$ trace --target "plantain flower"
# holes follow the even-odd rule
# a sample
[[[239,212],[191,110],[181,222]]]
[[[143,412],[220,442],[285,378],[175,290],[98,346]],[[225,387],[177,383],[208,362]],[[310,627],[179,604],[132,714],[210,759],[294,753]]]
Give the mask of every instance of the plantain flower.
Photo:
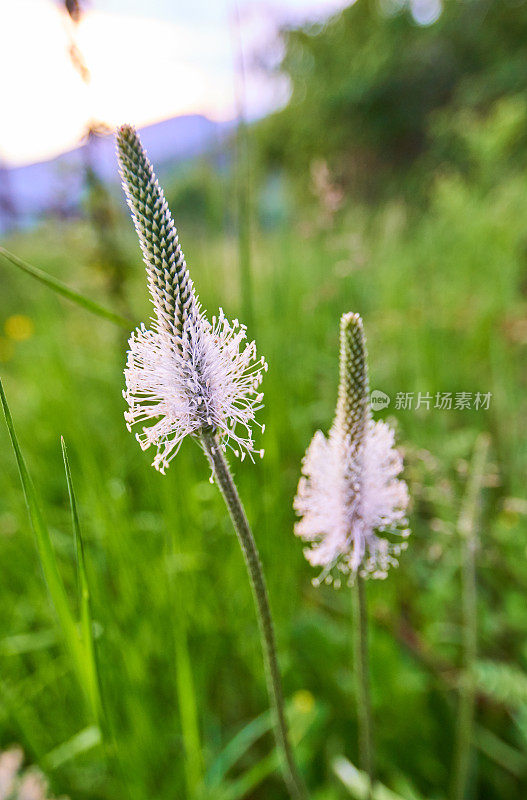
[[[327,438],[320,430],[315,433],[302,462],[302,475],[293,505],[300,518],[295,527],[295,533],[306,542],[305,556],[312,565],[322,568],[322,575],[313,582],[318,584],[322,578],[339,586],[343,575],[347,575],[350,582],[358,572],[364,577],[385,578],[390,566],[397,564],[397,558],[407,544],[399,539],[409,536],[406,517],[408,494],[406,483],[397,477],[403,469],[402,457],[394,446],[394,432],[385,422],[372,420],[369,396],[365,341],[360,315],[350,313],[342,315],[340,330],[340,380],[335,418]]]
[[[246,328],[237,321],[229,322],[222,310],[210,322],[202,309],[187,268],[174,223],[164,196],[134,127],[124,125],[117,132],[117,151],[123,186],[140,242],[147,273],[149,290],[154,309],[150,329],[142,325],[131,334],[125,375],[126,387],[123,395],[129,406],[124,418],[130,431],[135,424],[143,423],[136,437],[144,451],[151,446],[157,449],[152,465],[163,474],[186,436],[198,436],[205,431],[217,433],[221,448],[230,447],[236,455],[253,457],[256,452],[263,457],[263,450],[256,451],[252,433],[252,423],[263,429],[255,420],[256,413],[262,406],[263,395],[259,388],[267,365],[264,358],[257,358],[255,342],[246,342]]]

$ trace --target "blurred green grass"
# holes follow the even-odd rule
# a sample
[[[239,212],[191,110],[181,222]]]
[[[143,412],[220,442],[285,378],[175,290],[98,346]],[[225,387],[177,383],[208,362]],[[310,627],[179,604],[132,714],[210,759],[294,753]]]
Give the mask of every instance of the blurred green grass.
[[[298,750],[309,785],[325,800],[350,796],[332,773],[331,759],[341,755],[358,762],[353,694],[349,591],[311,587],[312,573],[293,534],[293,502],[301,458],[314,430],[329,427],[336,395],[338,320],[343,311],[359,311],[366,321],[372,386],[391,395],[391,407],[379,414],[396,419],[413,500],[410,547],[386,582],[369,585],[372,621],[372,684],[380,780],[404,796],[444,797],[448,786],[455,711],[452,692],[460,659],[459,552],[455,526],[473,444],[479,431],[491,432],[494,464],[486,488],[479,558],[481,658],[527,667],[525,474],[525,393],[527,195],[522,177],[512,178],[491,190],[474,189],[456,175],[438,175],[426,211],[393,200],[372,211],[358,205],[327,227],[300,216],[288,228],[254,233],[254,323],[259,351],[266,355],[264,461],[233,465],[261,553],[275,615],[286,691],[301,728],[310,723]],[[67,441],[84,541],[103,697],[119,769],[92,737],[86,750],[75,745],[58,761],[45,757],[86,729],[90,722],[66,653],[60,646],[5,427],[0,425],[0,549],[3,613],[0,620],[0,746],[18,740],[34,760],[49,765],[53,788],[77,798],[184,798],[202,770],[193,721],[196,716],[206,770],[238,731],[267,708],[252,598],[235,538],[200,451],[187,441],[165,477],[156,473],[124,426],[122,390],[126,342],[122,331],[63,300],[2,261],[0,368],[21,445],[41,498],[71,602],[75,608],[75,556],[59,437]],[[527,731],[523,699],[505,702],[483,684],[478,704],[478,725],[504,745],[480,754],[472,776],[484,799],[523,797],[527,786]],[[87,224],[46,225],[3,242],[12,251],[108,307],[103,275],[91,264],[95,236]],[[236,241],[227,235],[189,225],[179,230],[183,246],[203,307],[241,316]],[[492,392],[490,410],[399,410],[394,407],[396,392],[460,392]],[[150,315],[143,268],[131,224],[123,219],[118,235],[130,273],[125,294],[138,321]],[[231,770],[230,778],[240,775],[270,753],[271,737],[265,733]],[[271,776],[245,797],[285,797],[279,777]],[[17,342],[15,314],[31,319],[34,334]]]

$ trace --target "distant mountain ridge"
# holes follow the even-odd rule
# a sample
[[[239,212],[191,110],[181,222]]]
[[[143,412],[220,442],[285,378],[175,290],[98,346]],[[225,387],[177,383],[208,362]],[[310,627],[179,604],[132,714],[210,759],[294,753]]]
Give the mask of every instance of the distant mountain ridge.
[[[84,144],[50,160],[19,167],[4,167],[0,169],[0,231],[4,232],[14,226],[27,225],[50,213],[68,216],[75,213],[79,206],[84,184],[84,172],[88,160],[104,183],[113,183],[119,180],[113,135],[93,139],[90,145]],[[171,118],[139,129],[143,143],[156,167],[161,169],[212,151],[223,142],[234,126],[234,122],[216,122],[197,114]]]

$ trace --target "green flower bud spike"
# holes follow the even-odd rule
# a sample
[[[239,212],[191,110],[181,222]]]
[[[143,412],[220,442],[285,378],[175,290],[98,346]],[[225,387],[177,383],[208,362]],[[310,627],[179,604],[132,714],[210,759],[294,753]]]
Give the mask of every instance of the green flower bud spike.
[[[117,132],[117,149],[123,188],[131,211],[146,266],[150,291],[159,322],[180,339],[183,333],[183,325],[186,319],[196,315],[196,299],[174,223],[163,192],[158,183],[151,164],[133,127],[129,125],[122,125]]]
[[[360,449],[367,423],[370,417],[369,392],[369,385],[367,367],[367,354],[362,319],[358,314],[348,313],[341,316],[340,327],[340,376],[337,405],[334,426],[338,428],[343,437],[349,437],[350,442],[356,450]]]

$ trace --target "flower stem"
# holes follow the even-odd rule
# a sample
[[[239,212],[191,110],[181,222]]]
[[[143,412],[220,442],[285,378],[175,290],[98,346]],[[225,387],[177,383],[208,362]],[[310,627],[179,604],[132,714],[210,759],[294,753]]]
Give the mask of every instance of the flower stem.
[[[306,800],[307,793],[293,756],[286,720],[282,686],[277,656],[274,630],[265,580],[256,543],[250,528],[232,476],[216,436],[210,432],[202,432],[201,437],[202,444],[226,504],[244,556],[251,585],[259,623],[269,696],[274,714],[276,744],[282,761],[284,779],[290,795],[295,800]]]
[[[477,656],[477,584],[476,575],[477,523],[481,491],[484,479],[487,455],[490,442],[487,434],[481,434],[477,439],[473,455],[471,472],[458,523],[458,531],[461,539],[462,553],[462,600],[463,674],[461,679],[453,764],[453,778],[451,790],[452,800],[464,800],[469,775],[473,730],[475,700],[474,671]]]
[[[373,796],[374,779],[372,729],[372,718],[369,681],[369,668],[366,597],[364,578],[357,574],[354,584],[355,599],[354,606],[354,653],[356,688],[360,761],[361,768],[367,775],[369,779],[367,798],[372,800]]]

